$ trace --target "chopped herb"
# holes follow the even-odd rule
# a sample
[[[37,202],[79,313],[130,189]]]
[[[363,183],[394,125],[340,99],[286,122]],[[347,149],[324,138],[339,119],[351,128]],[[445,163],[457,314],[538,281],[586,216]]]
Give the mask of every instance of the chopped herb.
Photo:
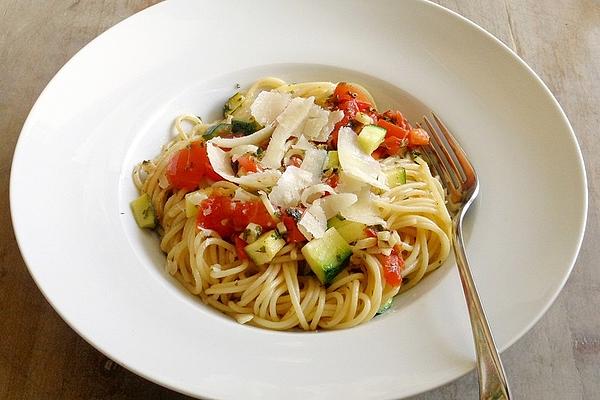
[[[297,222],[301,219],[303,212],[296,208],[289,208],[285,210],[288,215],[290,216]]]

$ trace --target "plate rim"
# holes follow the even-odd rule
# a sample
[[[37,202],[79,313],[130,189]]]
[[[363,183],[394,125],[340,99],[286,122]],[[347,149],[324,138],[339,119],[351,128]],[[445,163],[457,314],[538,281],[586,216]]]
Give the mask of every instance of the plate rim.
[[[93,342],[88,336],[78,329],[76,322],[70,320],[54,303],[41,282],[31,268],[22,237],[23,231],[18,228],[17,217],[13,210],[13,204],[17,202],[14,188],[16,177],[15,161],[24,157],[23,143],[25,135],[31,135],[33,131],[30,127],[33,117],[44,100],[48,91],[66,68],[77,61],[82,52],[95,43],[102,40],[107,33],[114,31],[122,25],[130,22],[149,12],[177,1],[170,0],[155,4],[133,14],[111,26],[88,42],[68,59],[58,70],[45,86],[31,108],[20,131],[12,157],[9,184],[9,206],[14,235],[22,258],[30,275],[45,299],[66,324],[95,349],[108,358],[145,379],[172,390],[189,396],[210,399],[214,399],[204,394],[200,395],[187,389],[184,385],[179,386],[158,376],[152,376],[139,368],[129,365],[126,361],[115,355],[110,350]],[[581,182],[583,203],[579,217],[579,229],[576,240],[576,244],[570,257],[570,265],[566,268],[559,285],[536,316],[508,341],[503,346],[499,347],[499,351],[503,352],[512,346],[536,325],[554,303],[562,291],[576,264],[586,230],[589,204],[589,191],[586,167],[579,143],[572,126],[565,112],[556,98],[542,79],[516,52],[503,42],[485,29],[461,14],[429,0],[411,0],[424,6],[434,8],[445,13],[449,17],[469,26],[485,36],[497,45],[514,61],[523,69],[543,91],[546,97],[551,100],[552,106],[568,129],[569,137],[576,151],[578,168],[581,173]],[[425,390],[418,390],[408,396],[432,391],[458,379],[475,369],[475,364],[452,378],[440,380],[436,384]]]

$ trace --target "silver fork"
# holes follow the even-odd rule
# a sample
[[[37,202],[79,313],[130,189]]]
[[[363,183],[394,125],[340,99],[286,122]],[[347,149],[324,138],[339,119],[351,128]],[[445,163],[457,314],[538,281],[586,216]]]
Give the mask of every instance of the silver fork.
[[[479,383],[480,400],[499,399],[511,399],[510,393],[505,373],[471,274],[464,246],[462,231],[462,225],[463,219],[473,201],[477,197],[479,189],[479,183],[475,170],[458,142],[436,115],[432,113],[433,123],[426,116],[418,126],[427,130],[431,138],[431,144],[423,148],[423,152],[427,158],[434,173],[438,174],[443,185],[448,190],[449,200],[449,208],[452,215],[454,252],[469,313],[476,352]]]

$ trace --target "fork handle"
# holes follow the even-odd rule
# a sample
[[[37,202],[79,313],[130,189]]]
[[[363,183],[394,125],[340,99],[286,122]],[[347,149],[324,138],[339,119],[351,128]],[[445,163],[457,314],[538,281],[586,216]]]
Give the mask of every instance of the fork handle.
[[[496,347],[475,285],[470,270],[464,247],[462,232],[462,218],[464,214],[460,213],[453,221],[453,230],[455,242],[454,251],[457,264],[471,323],[472,331],[475,344],[480,394],[480,400],[511,399],[510,393],[503,366]]]

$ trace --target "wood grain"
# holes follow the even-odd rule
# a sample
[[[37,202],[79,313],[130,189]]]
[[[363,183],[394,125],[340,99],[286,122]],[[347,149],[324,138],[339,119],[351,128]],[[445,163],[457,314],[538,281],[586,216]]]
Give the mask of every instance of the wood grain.
[[[10,221],[8,194],[10,163],[20,129],[37,96],[55,73],[72,55],[97,35],[126,17],[156,2],[152,0],[108,1],[46,1],[0,0],[0,130],[3,140],[0,150],[0,213],[0,280],[0,399],[182,399],[186,397],[146,381],[113,363],[86,343],[66,325],[47,303],[29,276],[16,244]],[[597,399],[600,395],[600,248],[597,243],[600,232],[599,206],[600,198],[600,146],[598,130],[600,123],[600,3],[595,0],[437,0],[436,2],[467,17],[493,34],[514,50],[539,74],[556,96],[572,122],[585,158],[590,190],[588,224],[580,255],[571,278],[553,306],[530,332],[502,355],[515,397],[523,399]],[[443,399],[474,399],[478,397],[476,376],[472,373],[435,391],[413,397],[413,400]]]

